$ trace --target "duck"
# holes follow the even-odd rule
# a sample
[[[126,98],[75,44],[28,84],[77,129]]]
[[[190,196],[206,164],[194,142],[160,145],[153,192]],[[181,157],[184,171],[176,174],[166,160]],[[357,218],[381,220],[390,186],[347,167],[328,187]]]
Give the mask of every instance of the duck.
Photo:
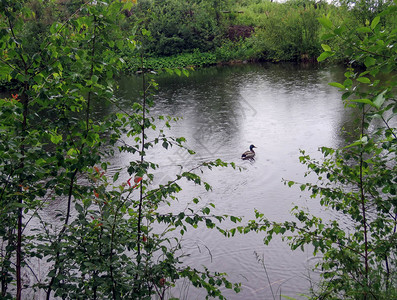
[[[257,148],[257,147],[251,144],[249,148],[250,148],[250,150],[243,153],[241,157],[243,159],[254,159],[255,155],[255,150],[254,152],[253,148]]]

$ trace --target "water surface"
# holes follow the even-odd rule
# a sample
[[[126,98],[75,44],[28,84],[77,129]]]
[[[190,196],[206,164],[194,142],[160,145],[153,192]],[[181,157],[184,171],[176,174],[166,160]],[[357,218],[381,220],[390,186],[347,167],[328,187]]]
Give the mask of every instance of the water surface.
[[[201,162],[218,159],[236,162],[244,168],[241,172],[228,168],[203,173],[203,177],[212,185],[214,191],[208,192],[187,184],[174,206],[161,208],[165,212],[177,212],[184,209],[193,197],[200,197],[203,205],[212,201],[216,206],[214,212],[244,217],[244,223],[254,216],[255,208],[274,221],[292,220],[290,211],[294,205],[306,206],[314,213],[327,217],[328,212],[322,211],[316,200],[311,199],[297,188],[287,188],[281,179],[303,181],[306,168],[299,163],[299,150],[304,149],[313,156],[320,157],[317,149],[322,146],[338,147],[345,143],[341,128],[353,126],[351,112],[345,110],[338,90],[328,85],[329,81],[343,81],[343,70],[337,67],[320,68],[316,66],[291,64],[249,64],[234,66],[213,67],[192,72],[189,77],[161,76],[156,78],[159,86],[151,116],[168,115],[182,117],[167,133],[173,136],[184,136],[187,140],[187,146],[197,152],[193,157],[177,149],[169,151],[152,150],[147,157],[162,166],[156,174],[155,183],[165,183],[179,172],[179,165],[193,167]],[[191,256],[184,261],[194,266],[206,265],[212,270],[227,272],[230,280],[242,283],[243,291],[237,295],[229,291],[224,291],[228,299],[273,299],[273,293],[278,299],[280,294],[301,299],[300,293],[308,293],[310,278],[316,279],[318,274],[311,274],[310,269],[316,260],[310,251],[290,251],[286,244],[277,239],[267,247],[263,243],[263,234],[252,233],[228,239],[216,231],[192,230],[184,237],[185,253]],[[126,111],[138,97],[141,84],[139,77],[126,78],[120,79],[119,102]],[[174,296],[189,299],[203,299],[205,294],[183,286],[173,292]],[[255,161],[241,161],[240,156],[252,144],[257,145]],[[122,166],[133,157],[121,155],[112,162],[117,166]],[[98,108],[98,114],[114,113],[113,107]]]

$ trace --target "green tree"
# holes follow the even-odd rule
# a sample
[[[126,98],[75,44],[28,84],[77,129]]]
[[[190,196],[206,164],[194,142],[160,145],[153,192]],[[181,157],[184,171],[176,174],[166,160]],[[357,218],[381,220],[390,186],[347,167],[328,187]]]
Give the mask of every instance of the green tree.
[[[321,27],[317,20],[318,17],[328,9],[328,5],[317,5],[312,1],[289,1],[285,3],[273,3],[266,1],[267,2],[251,3],[249,6],[241,8],[244,13],[239,15],[234,22],[254,27],[254,32],[252,37],[248,39],[248,43],[252,43],[252,46],[255,50],[257,56],[262,59],[278,61],[280,60],[289,61],[312,60],[321,53],[320,39]]]
[[[114,114],[103,120],[93,119],[93,106],[96,101],[107,102],[117,106],[114,91],[116,84],[113,78],[120,73],[124,63],[119,53],[136,50],[137,40],[120,29],[126,27],[125,13],[135,4],[131,1],[88,1],[70,2],[78,8],[65,20],[50,24],[36,37],[38,45],[30,48],[31,35],[27,33],[36,19],[30,7],[24,0],[5,0],[0,2],[0,78],[13,83],[12,96],[0,100],[0,182],[1,298],[6,299],[21,299],[24,288],[45,290],[47,300],[55,295],[67,299],[96,299],[149,298],[155,294],[162,299],[179,278],[187,278],[194,286],[205,288],[209,296],[222,298],[219,286],[240,290],[238,285],[231,284],[223,273],[213,273],[204,268],[200,270],[183,265],[180,238],[169,233],[178,230],[182,236],[189,227],[197,228],[201,223],[209,229],[216,228],[223,232],[218,223],[229,216],[211,215],[212,204],[203,207],[196,198],[185,212],[159,214],[157,209],[162,202],[171,206],[181,188],[178,183],[182,178],[211,189],[196,173],[203,168],[224,167],[228,165],[222,161],[206,162],[190,170],[184,170],[173,180],[151,189],[154,176],[152,172],[159,167],[146,159],[147,152],[157,147],[168,148],[172,146],[185,148],[183,138],[168,137],[155,126],[153,117],[148,116],[148,110],[153,103],[152,94],[156,84],[146,76],[142,64],[142,99],[133,103],[130,112]],[[48,272],[36,278],[36,282],[25,287],[22,281],[22,270],[32,270],[31,265],[33,257],[50,264]],[[108,171],[108,157],[123,152],[129,153],[132,159],[126,167],[113,174]],[[54,201],[66,202],[66,210],[58,212],[56,225],[46,221],[43,216]],[[157,121],[168,127],[173,118],[161,117]],[[161,232],[153,231],[154,224],[162,224],[166,229]],[[148,131],[154,131],[156,138],[148,141]],[[30,228],[33,220],[41,228]],[[144,37],[148,34],[147,30],[141,30]]]
[[[151,12],[146,27],[152,34],[152,40],[146,43],[147,50],[157,56],[167,56],[184,52],[191,52],[196,49],[205,52],[214,49],[222,33],[222,29],[218,25],[215,18],[204,2],[194,3],[196,2],[185,2],[177,0],[168,0],[166,1],[154,1],[151,8]]]

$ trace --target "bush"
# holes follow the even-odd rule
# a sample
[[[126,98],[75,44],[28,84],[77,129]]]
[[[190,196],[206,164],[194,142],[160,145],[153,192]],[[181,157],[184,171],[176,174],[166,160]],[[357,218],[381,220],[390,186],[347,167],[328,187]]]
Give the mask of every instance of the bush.
[[[310,1],[305,1],[301,2],[294,2],[278,3],[264,2],[247,6],[242,8],[244,13],[235,21],[245,25],[255,26],[255,34],[251,41],[255,50],[253,52],[261,58],[268,60],[291,60],[312,59],[320,53],[320,25],[317,20],[325,8],[320,9]]]
[[[152,13],[150,18],[147,22],[146,28],[152,33],[152,40],[146,42],[145,46],[147,51],[157,56],[169,56],[180,53],[186,52],[190,52],[197,49],[201,52],[206,52],[215,48],[218,43],[220,38],[223,33],[221,27],[219,27],[216,18],[206,7],[203,2],[198,3],[188,2],[188,3],[176,0],[167,0],[165,1],[154,1],[151,11]]]
[[[164,299],[167,291],[180,279],[186,279],[196,287],[205,289],[209,297],[223,298],[220,287],[239,291],[239,284],[231,284],[223,273],[211,272],[206,268],[194,269],[183,264],[184,253],[181,249],[181,238],[187,230],[199,227],[224,231],[218,224],[229,216],[212,214],[213,203],[202,205],[196,197],[180,212],[157,210],[171,205],[182,188],[177,184],[182,178],[208,190],[212,187],[197,175],[203,168],[224,167],[230,165],[220,160],[206,162],[171,177],[172,179],[153,188],[154,172],[159,166],[147,159],[147,152],[166,150],[173,146],[194,155],[194,151],[186,149],[184,137],[168,137],[161,128],[169,127],[173,118],[168,116],[152,117],[148,111],[154,102],[155,82],[142,75],[142,98],[132,103],[127,113],[117,112],[103,119],[93,118],[93,106],[98,101],[116,105],[114,90],[116,83],[113,78],[119,75],[124,62],[119,53],[135,50],[139,42],[121,30],[125,22],[123,12],[129,11],[134,1],[105,0],[85,3],[63,23],[53,22],[41,40],[36,53],[26,53],[30,40],[25,30],[33,15],[24,0],[5,0],[0,2],[0,28],[8,28],[0,31],[0,80],[17,82],[18,90],[0,101],[0,299],[35,298],[38,290],[50,299],[149,299],[153,297]],[[109,157],[122,153],[131,159],[113,173],[109,171]],[[50,221],[46,218],[53,202],[65,204],[51,216]],[[32,262],[46,264],[37,277],[31,266]],[[23,281],[22,276],[25,270],[33,280]],[[230,217],[234,223],[238,218]]]

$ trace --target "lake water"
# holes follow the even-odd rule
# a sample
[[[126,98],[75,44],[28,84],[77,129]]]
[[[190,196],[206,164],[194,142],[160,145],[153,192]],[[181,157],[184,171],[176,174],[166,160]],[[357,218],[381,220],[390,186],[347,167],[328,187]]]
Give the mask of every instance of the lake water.
[[[322,210],[316,200],[311,199],[297,188],[289,188],[282,183],[282,179],[302,181],[309,179],[303,177],[306,168],[299,163],[299,150],[303,149],[315,157],[321,157],[317,150],[321,146],[339,147],[346,142],[340,128],[353,126],[353,115],[344,108],[339,91],[327,84],[334,81],[343,81],[343,69],[338,67],[321,68],[310,65],[266,63],[213,67],[191,72],[190,77],[167,76],[163,75],[155,78],[160,87],[155,97],[155,105],[151,110],[151,116],[168,115],[182,118],[167,131],[167,135],[186,137],[188,147],[197,152],[192,156],[174,148],[169,151],[151,150],[146,158],[160,164],[160,169],[156,173],[154,184],[165,183],[180,171],[179,165],[184,165],[188,169],[202,162],[220,158],[226,161],[233,161],[244,168],[241,172],[228,168],[205,172],[202,177],[212,185],[213,191],[208,193],[202,188],[185,184],[177,202],[170,206],[160,207],[163,212],[178,212],[186,208],[194,197],[200,197],[202,205],[212,202],[217,206],[213,213],[241,216],[244,224],[254,216],[254,208],[273,221],[293,220],[289,212],[295,204],[309,208],[311,212],[327,218],[329,213]],[[238,294],[225,290],[225,296],[229,299],[272,299],[285,295],[299,299],[303,298],[300,294],[308,293],[310,281],[318,279],[318,274],[309,271],[316,261],[310,250],[291,252],[287,244],[276,238],[268,247],[263,244],[263,234],[252,233],[228,238],[223,237],[219,232],[192,228],[183,238],[184,252],[190,256],[185,259],[185,263],[198,267],[205,265],[211,269],[227,273],[231,281],[242,283],[242,291]],[[128,110],[132,103],[139,99],[140,77],[120,79],[120,89],[118,93],[119,105]],[[186,299],[204,299],[205,291],[197,291],[182,283],[170,294]],[[241,161],[240,156],[252,144],[257,145],[255,161]],[[133,157],[122,155],[113,160],[114,167],[120,167]],[[97,113],[102,115],[114,112],[115,108],[98,106]]]

